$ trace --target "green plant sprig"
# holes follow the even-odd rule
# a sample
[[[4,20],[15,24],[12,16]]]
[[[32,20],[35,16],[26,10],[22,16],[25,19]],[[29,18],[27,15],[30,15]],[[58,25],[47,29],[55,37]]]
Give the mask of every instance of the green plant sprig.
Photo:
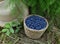
[[[20,29],[22,27],[19,22],[15,21],[17,22],[12,22],[6,23],[3,29],[2,28],[2,32],[6,34],[8,36],[14,33],[17,33]],[[15,27],[17,28],[12,28]],[[15,29],[16,29],[16,30],[15,31]]]

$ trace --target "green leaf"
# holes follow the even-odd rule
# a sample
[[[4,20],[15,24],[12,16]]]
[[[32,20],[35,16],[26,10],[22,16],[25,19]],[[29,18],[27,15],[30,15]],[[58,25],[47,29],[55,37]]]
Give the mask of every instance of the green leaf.
[[[16,28],[15,33],[19,33],[18,32],[20,29],[18,26],[17,29]]]
[[[2,32],[7,32],[8,29],[2,29]]]
[[[56,14],[60,14],[60,7],[58,7],[55,13]]]
[[[21,0],[28,6],[32,6],[32,7],[36,5],[37,0]],[[27,2],[28,2],[28,3],[27,4]]]
[[[6,28],[10,28],[12,26],[8,23],[6,23],[4,27]]]
[[[53,4],[53,2],[54,4],[56,0],[45,0],[48,6]]]
[[[11,26],[15,27],[16,26],[20,25],[20,22],[16,20],[17,21],[14,21],[10,22]]]
[[[12,28],[10,28],[10,32],[13,33],[14,33],[14,29]]]
[[[8,30],[7,29],[6,35],[9,36],[10,35],[10,31]]]
[[[47,2],[46,4],[45,0],[39,0],[39,5],[42,12],[46,10],[47,8]]]

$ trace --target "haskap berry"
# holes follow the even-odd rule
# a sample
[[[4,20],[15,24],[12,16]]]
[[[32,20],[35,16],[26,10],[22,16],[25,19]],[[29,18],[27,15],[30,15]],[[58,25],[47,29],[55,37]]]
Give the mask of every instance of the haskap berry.
[[[29,17],[25,20],[25,22],[27,26],[28,27],[32,29],[39,30],[40,30],[46,27],[47,23],[45,19],[41,17],[34,15],[33,15]]]

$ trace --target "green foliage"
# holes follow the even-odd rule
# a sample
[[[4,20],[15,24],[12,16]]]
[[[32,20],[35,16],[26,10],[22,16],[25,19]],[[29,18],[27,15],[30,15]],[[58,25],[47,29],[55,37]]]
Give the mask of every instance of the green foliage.
[[[18,21],[11,21],[13,22],[6,23],[3,29],[2,28],[2,32],[6,34],[8,37],[10,34],[17,33],[19,31],[22,26],[21,25]],[[13,28],[14,27],[16,28]],[[15,29],[16,29],[16,30],[15,31]]]
[[[36,5],[36,1],[38,0],[22,0],[27,6],[31,6],[32,7]],[[28,3],[27,4],[27,2],[28,2]]]
[[[10,32],[13,33],[14,33],[14,29],[12,28],[10,28]]]
[[[8,29],[3,29],[2,32],[7,32]]]
[[[2,29],[2,32],[7,34],[5,35],[8,35],[9,37],[10,33],[14,33],[14,31],[9,23],[8,23],[4,26],[4,29]]]
[[[10,35],[10,31],[8,30],[7,29],[6,35],[9,36]]]
[[[11,26],[8,22],[6,25],[5,23],[5,28],[10,28]]]

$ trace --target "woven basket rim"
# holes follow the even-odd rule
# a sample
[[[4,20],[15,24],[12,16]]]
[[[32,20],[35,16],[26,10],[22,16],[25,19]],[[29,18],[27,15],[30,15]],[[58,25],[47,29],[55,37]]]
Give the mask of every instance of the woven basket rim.
[[[33,16],[31,15],[30,15],[24,18],[24,24],[25,28],[26,28],[31,31],[43,31],[47,29],[49,25],[48,26],[48,22],[47,19],[41,16],[37,15],[34,16],[38,16],[44,18],[47,23],[46,27],[42,29],[38,30],[29,28],[26,24],[25,21],[28,17]]]

